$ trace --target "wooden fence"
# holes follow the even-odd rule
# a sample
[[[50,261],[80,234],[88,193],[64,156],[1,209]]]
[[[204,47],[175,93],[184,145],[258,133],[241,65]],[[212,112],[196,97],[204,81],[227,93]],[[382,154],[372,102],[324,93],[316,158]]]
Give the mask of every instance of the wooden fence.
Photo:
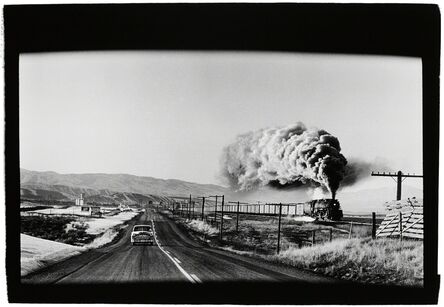
[[[423,211],[422,207],[415,207],[407,211],[392,212],[387,215],[379,227],[376,234],[377,237],[398,237],[401,239],[404,237],[419,239],[423,239]]]

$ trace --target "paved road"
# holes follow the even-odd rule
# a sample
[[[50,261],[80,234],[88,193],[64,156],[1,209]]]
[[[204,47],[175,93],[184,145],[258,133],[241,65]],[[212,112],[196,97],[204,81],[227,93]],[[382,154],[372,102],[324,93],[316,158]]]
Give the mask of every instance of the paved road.
[[[137,221],[132,221],[121,239],[117,243],[107,247],[87,252],[78,256],[73,257],[50,267],[22,278],[23,283],[57,283],[136,282],[159,281],[180,281],[192,283],[199,283],[209,281],[297,281],[305,283],[332,283],[334,280],[292,268],[266,262],[204,246],[194,240],[185,232],[178,228],[173,221],[153,211],[149,211],[141,216]],[[153,224],[158,245],[152,246],[131,246],[130,241],[130,235],[132,227],[135,223],[139,224],[144,223]]]

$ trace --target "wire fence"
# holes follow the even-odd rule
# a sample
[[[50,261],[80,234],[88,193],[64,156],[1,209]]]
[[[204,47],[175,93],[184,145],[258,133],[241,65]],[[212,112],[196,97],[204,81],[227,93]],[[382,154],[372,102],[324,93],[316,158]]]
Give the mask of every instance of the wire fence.
[[[236,201],[226,201],[224,195],[215,195],[203,197],[194,197],[190,194],[189,197],[176,198],[163,205],[163,209],[167,210],[173,218],[185,221],[198,220],[202,221],[216,229],[218,233],[217,240],[222,244],[227,244],[241,250],[249,250],[267,254],[278,253],[282,250],[318,244],[341,238],[350,238],[375,237],[376,229],[378,225],[375,214],[370,218],[370,222],[365,222],[345,220],[336,222],[326,221],[318,221],[314,223],[307,223],[297,218],[303,218],[304,214],[301,208],[304,203],[263,203],[259,202],[255,204]]]

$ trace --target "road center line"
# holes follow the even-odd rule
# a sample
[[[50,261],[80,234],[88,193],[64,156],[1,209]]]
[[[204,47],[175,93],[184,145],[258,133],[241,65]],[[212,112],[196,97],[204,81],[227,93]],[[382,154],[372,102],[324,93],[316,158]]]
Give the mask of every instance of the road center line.
[[[191,274],[192,278],[199,283],[203,283],[202,282],[195,274]]]
[[[174,263],[179,270],[190,282],[195,283],[196,283],[196,280],[181,267],[179,263],[178,263],[158,244],[156,234],[155,237],[154,235],[155,239],[157,245],[162,252]],[[155,230],[155,228],[153,220],[151,220],[154,234],[156,233]]]
[[[176,260],[177,263],[181,264],[181,261],[175,257],[174,258],[173,256],[174,260]]]

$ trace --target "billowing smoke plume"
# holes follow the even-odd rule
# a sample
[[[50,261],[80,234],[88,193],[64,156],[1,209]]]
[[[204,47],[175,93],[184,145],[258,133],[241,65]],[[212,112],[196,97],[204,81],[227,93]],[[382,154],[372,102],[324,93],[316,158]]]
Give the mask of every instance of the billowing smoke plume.
[[[224,149],[222,160],[222,172],[232,187],[238,190],[250,190],[260,186],[268,185],[277,188],[293,188],[305,185],[324,188],[331,192],[333,199],[345,174],[347,160],[340,152],[341,148],[338,139],[324,130],[314,129],[308,129],[300,122],[296,124],[281,128],[270,128],[248,133],[238,136],[235,142]]]
[[[370,162],[354,158],[349,159],[345,169],[345,175],[341,183],[341,187],[350,186],[361,180],[367,179],[371,177],[371,172],[376,170],[393,171],[388,162],[384,160],[378,159],[373,160],[375,161]]]

